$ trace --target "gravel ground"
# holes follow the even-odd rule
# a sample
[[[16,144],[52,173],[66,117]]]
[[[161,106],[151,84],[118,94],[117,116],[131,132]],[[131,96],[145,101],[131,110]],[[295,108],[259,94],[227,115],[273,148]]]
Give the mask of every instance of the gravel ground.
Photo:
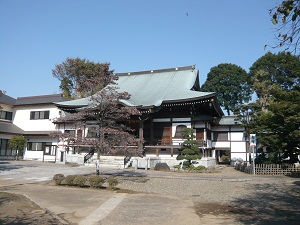
[[[207,179],[208,174],[197,174],[185,178],[181,176],[172,178],[160,177],[117,177],[119,181],[119,188],[138,192],[153,193],[164,196],[174,196],[192,198],[196,212],[201,218],[207,215],[221,216],[226,218],[226,214],[231,217],[234,216],[236,221],[242,224],[300,224],[300,212],[298,207],[300,198],[300,179],[287,177],[263,177],[244,174],[231,167],[225,167],[218,173],[209,174],[209,177],[218,179]],[[231,224],[232,220],[227,223]]]
[[[102,177],[115,176],[119,182],[118,187],[120,191],[129,193],[128,199],[137,199],[142,196],[149,206],[147,213],[155,212],[157,217],[159,214],[161,219],[165,218],[166,212],[175,213],[174,207],[183,213],[191,216],[197,214],[201,223],[193,221],[173,221],[169,224],[180,224],[184,223],[191,224],[253,224],[257,225],[272,224],[282,224],[289,225],[300,224],[300,213],[299,209],[300,193],[300,178],[295,177],[277,176],[256,176],[240,172],[231,167],[218,167],[215,173],[196,173],[162,172],[151,170],[146,171],[142,170],[120,170],[102,169]],[[1,218],[11,219],[16,218],[20,220],[4,224],[21,224],[18,222],[25,218],[29,222],[22,224],[60,224],[53,216],[42,211],[26,198],[17,198],[13,196],[7,196],[3,192],[0,196],[0,225],[1,223]],[[77,173],[77,171],[82,174],[95,170],[82,167],[77,167],[69,168],[73,165],[60,165],[28,163],[24,162],[20,163],[8,164],[4,163],[0,165],[2,178],[8,178],[12,174],[17,180],[20,175],[25,176],[36,176],[42,174],[52,177],[56,171]],[[114,218],[107,217],[102,224],[115,224]],[[160,201],[168,201],[172,201],[164,204],[171,208],[164,209],[159,204]],[[19,205],[24,204],[24,210],[27,209],[30,211],[19,211]],[[4,184],[3,189],[8,188],[6,182],[11,180],[5,180],[0,181]],[[30,167],[38,172],[27,172]],[[120,208],[120,213],[127,210],[125,208]],[[134,224],[150,224],[145,221],[141,223]],[[187,206],[181,209],[181,204]],[[16,213],[10,209],[17,209]],[[143,209],[148,208],[146,204]],[[13,198],[13,202],[8,200]],[[36,223],[32,223],[37,218]],[[137,203],[133,200],[132,204]],[[46,183],[42,185],[50,185]]]

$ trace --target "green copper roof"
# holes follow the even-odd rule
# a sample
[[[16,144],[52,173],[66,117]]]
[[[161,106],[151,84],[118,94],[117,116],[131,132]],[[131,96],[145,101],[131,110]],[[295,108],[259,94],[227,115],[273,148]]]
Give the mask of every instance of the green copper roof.
[[[215,95],[211,92],[199,92],[199,75],[198,70],[196,70],[194,66],[187,66],[189,67],[184,67],[151,71],[147,71],[116,74],[119,78],[116,85],[119,87],[119,92],[128,92],[131,96],[129,100],[121,100],[121,102],[128,106],[148,107],[159,106],[163,103],[176,102],[206,98]],[[58,106],[74,108],[89,105],[89,98],[84,98],[82,99],[57,103]]]

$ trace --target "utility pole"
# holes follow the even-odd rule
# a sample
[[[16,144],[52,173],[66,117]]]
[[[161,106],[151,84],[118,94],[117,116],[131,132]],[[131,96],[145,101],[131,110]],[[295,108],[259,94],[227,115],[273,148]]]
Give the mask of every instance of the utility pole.
[[[252,158],[253,162],[253,173],[255,176],[255,160],[254,156],[256,145],[256,134],[250,134],[250,146],[252,150],[252,154],[253,158],[252,156],[253,160]]]

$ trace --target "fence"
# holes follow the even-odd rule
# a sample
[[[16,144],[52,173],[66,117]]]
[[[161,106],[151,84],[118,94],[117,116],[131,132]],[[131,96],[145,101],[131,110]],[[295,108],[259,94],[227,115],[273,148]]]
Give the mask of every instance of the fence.
[[[260,175],[288,175],[296,173],[300,173],[300,166],[296,166],[295,164],[255,164],[255,174]],[[253,166],[252,164],[242,163],[238,163],[235,165],[235,169],[244,172],[248,173],[253,174]]]

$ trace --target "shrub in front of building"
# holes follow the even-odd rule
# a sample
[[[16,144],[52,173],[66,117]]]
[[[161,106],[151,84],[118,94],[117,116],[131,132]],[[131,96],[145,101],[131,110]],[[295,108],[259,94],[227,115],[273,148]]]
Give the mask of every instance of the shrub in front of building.
[[[89,176],[88,180],[89,180],[90,187],[96,188],[100,188],[104,183],[105,182],[103,177],[102,177],[98,175],[91,175],[93,176]]]
[[[61,185],[62,182],[65,178],[66,177],[62,174],[55,174],[53,178],[53,180],[54,180],[56,185]]]
[[[87,179],[85,176],[79,175],[80,176],[76,176],[73,182],[74,184],[75,185],[80,187],[84,187]]]
[[[77,177],[74,175],[68,175],[65,179],[65,183],[70,186],[74,185],[74,179]]]

